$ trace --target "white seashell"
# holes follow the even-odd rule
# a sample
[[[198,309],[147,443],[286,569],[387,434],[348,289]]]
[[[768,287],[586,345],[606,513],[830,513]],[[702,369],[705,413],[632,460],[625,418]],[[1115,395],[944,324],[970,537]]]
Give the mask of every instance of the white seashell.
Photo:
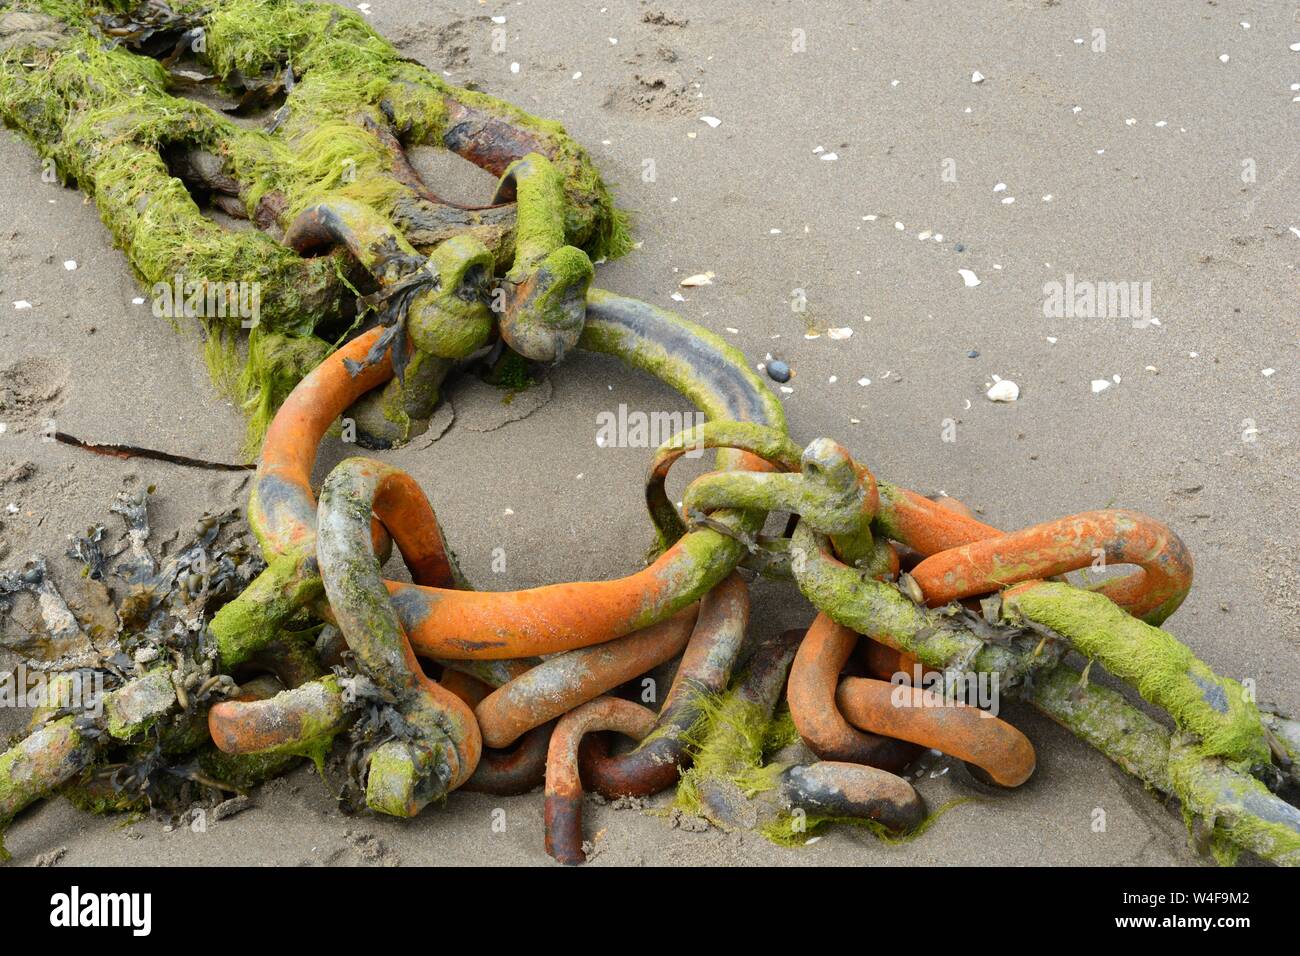
[[[679,284],[682,287],[695,287],[711,285],[716,273],[710,272],[701,273],[689,276],[681,280]]]
[[[996,402],[1013,402],[1018,400],[1020,392],[1019,386],[1014,381],[1003,379],[995,382],[985,395],[990,400]]]

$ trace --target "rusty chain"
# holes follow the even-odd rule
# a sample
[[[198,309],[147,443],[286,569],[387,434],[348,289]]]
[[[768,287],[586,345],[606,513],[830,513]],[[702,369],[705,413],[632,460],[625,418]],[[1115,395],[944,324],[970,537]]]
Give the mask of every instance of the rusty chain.
[[[187,700],[167,665],[146,670],[110,693],[106,731],[67,715],[46,715],[0,761],[0,824],[97,764],[111,743],[133,741],[159,716],[185,712],[194,737],[276,774],[301,754],[321,760],[337,738],[347,739],[360,801],[373,811],[407,818],[459,788],[520,794],[545,784],[546,851],[565,864],[584,861],[581,815],[584,788],[610,796],[649,796],[678,784],[678,803],[720,826],[760,828],[774,835],[797,824],[855,819],[895,835],[916,829],[927,816],[920,794],[900,773],[928,747],[960,759],[986,784],[1017,788],[1035,771],[1035,749],[1022,731],[984,710],[972,684],[986,678],[1050,716],[1203,823],[1217,849],[1300,865],[1300,812],[1274,791],[1300,778],[1300,723],[1259,709],[1245,687],[1215,673],[1159,625],[1178,609],[1192,583],[1192,559],[1176,534],[1155,520],[1124,509],[1087,512],[1009,532],[986,525],[952,500],[936,502],[881,480],[837,442],[820,437],[801,449],[788,435],[781,406],[734,348],[678,315],[594,287],[591,256],[617,226],[602,185],[576,143],[508,106],[434,82],[383,52],[387,46],[353,15],[337,11],[319,29],[328,42],[371,48],[386,84],[355,120],[397,195],[382,211],[353,188],[304,192],[286,178],[282,197],[257,188],[243,135],[184,105],[191,146],[179,178],[200,181],[259,225],[278,221],[287,285],[317,282],[323,255],[361,268],[374,290],[359,298],[374,324],[315,364],[278,403],[261,448],[247,511],[267,568],[211,619],[212,669],[227,678],[229,692],[200,706]],[[331,470],[317,496],[310,481],[321,441],[342,414],[380,398],[370,437],[380,447],[409,438],[409,422],[427,415],[451,366],[498,338],[519,356],[551,363],[578,349],[608,354],[682,392],[709,420],[661,446],[647,470],[646,501],[660,547],[647,568],[617,580],[562,583],[513,592],[475,592],[460,575],[427,499],[412,477],[374,458],[350,458]],[[74,69],[57,72],[53,90],[39,84],[29,64],[83,48],[111,58],[147,53],[128,16],[99,18],[89,31],[34,2],[21,24],[6,14],[5,117],[37,139],[49,132],[34,108],[84,91]],[[443,118],[442,143],[500,177],[491,206],[472,210],[438,200],[405,160],[420,109]],[[749,590],[761,577],[790,579],[818,613],[808,629],[759,639],[749,633]],[[82,126],[83,140],[58,147],[82,185],[94,182],[121,143],[144,136],[141,118],[123,135],[119,127]],[[96,182],[96,201],[141,274],[151,279],[133,197]],[[185,37],[206,26],[239,53],[238,31],[209,13],[151,3],[151,34]],[[677,673],[658,713],[610,694],[632,679],[674,660]],[[699,447],[718,450],[718,469],[690,482],[680,508],[669,502],[664,483],[675,460]],[[798,736],[817,759],[798,765],[770,761],[771,731],[784,700]],[[1089,678],[1094,662],[1129,686],[1165,721]],[[1064,578],[1099,561],[1135,569],[1080,588]],[[313,649],[291,655],[284,634],[307,620],[324,627]],[[287,57],[268,76],[287,74],[288,106],[312,102]],[[319,5],[263,0],[251,13],[317,12]],[[412,581],[385,580],[381,571],[395,543]],[[307,40],[294,52],[324,74],[337,66]],[[290,109],[267,134],[309,139]],[[177,181],[160,161],[139,174],[162,188]],[[769,512],[793,516],[785,534],[763,534]],[[615,755],[600,732],[618,732],[637,744]],[[213,151],[235,160],[218,174],[204,163]],[[155,160],[166,136],[144,149]]]

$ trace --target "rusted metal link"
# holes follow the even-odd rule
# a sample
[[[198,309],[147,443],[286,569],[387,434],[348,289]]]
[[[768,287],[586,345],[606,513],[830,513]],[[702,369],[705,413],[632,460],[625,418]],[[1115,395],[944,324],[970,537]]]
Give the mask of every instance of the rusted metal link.
[[[532,152],[551,153],[555,148],[545,133],[510,119],[500,114],[463,101],[455,96],[449,96],[444,100],[447,111],[447,123],[442,135],[442,145],[490,173],[500,177],[511,163]],[[516,110],[517,116],[525,115]]]
[[[503,796],[519,795],[530,792],[544,783],[549,745],[556,722],[552,721],[526,732],[513,747],[503,750],[485,748],[475,773],[460,789]]]
[[[1190,589],[1193,569],[1191,556],[1181,540],[1165,525],[1145,515],[1123,509],[1082,513],[947,550],[923,560],[911,572],[932,607],[963,598],[992,592],[1025,581],[1048,578],[1104,563],[1139,565],[1140,571],[1098,584],[1095,589],[1135,616],[1157,625],[1176,610]]]
[[[281,406],[267,431],[249,499],[248,521],[261,546],[268,567],[242,594],[219,610],[210,624],[224,665],[229,668],[243,662],[276,637],[286,621],[324,596],[316,556],[316,501],[310,482],[319,444],[334,421],[359,396],[393,377],[388,353],[380,362],[362,367],[355,376],[348,372],[347,362],[360,364],[384,329],[371,329],[340,348],[300,381]],[[373,530],[376,553],[387,553],[388,533],[376,522]]]
[[[671,465],[690,447],[724,446],[759,454],[782,472],[714,472],[698,477],[687,487],[681,510],[689,520],[708,525],[706,513],[727,507],[755,512],[782,511],[797,515],[822,532],[831,535],[838,554],[854,564],[870,559],[890,560],[883,550],[878,552],[870,527],[879,502],[875,479],[868,469],[855,463],[843,446],[823,437],[813,441],[798,455],[797,474],[790,470],[795,465],[794,448],[786,437],[770,429],[729,424],[691,429],[673,437],[658,450],[647,475],[646,494],[647,506],[662,542],[670,542],[683,532],[687,524],[667,500],[664,484]],[[761,546],[753,537],[741,537],[751,554]]]
[[[742,451],[767,463],[781,472],[797,472],[800,468],[802,451],[783,430],[753,423],[721,420],[708,422],[675,435],[657,449],[647,472],[645,494],[647,507],[663,547],[667,547],[686,533],[686,525],[678,509],[670,500],[666,490],[666,480],[673,465],[683,456],[710,448],[723,448]]]
[[[790,512],[820,532],[830,535],[836,551],[845,561],[855,564],[874,555],[875,543],[870,527],[875,515],[879,499],[875,480],[870,471],[854,462],[842,445],[825,438],[817,438],[802,452],[800,473],[794,474],[715,472],[696,478],[687,488],[683,498],[683,509],[688,519],[724,507],[736,507],[762,511]]]
[[[791,668],[787,693],[792,718],[805,744],[823,760],[862,764],[890,771],[900,770],[919,756],[921,749],[917,744],[858,730],[845,719],[836,705],[836,693],[841,672],[858,642],[860,636],[848,628],[837,624],[824,614],[819,614],[801,643]]]
[[[302,632],[284,631],[279,638],[255,654],[238,670],[241,688],[250,683],[250,676],[273,674],[285,688],[293,688],[323,676],[327,668],[317,653],[313,639],[317,636],[318,628]]]
[[[665,619],[701,597],[732,570],[745,551],[732,537],[703,528],[684,536],[647,568],[620,580],[552,585],[520,592],[450,592],[397,585],[394,602],[413,642],[423,652],[438,658],[510,658],[555,653],[612,639]],[[784,418],[779,403],[747,368],[741,355],[715,335],[654,306],[593,288],[589,292],[581,348],[616,356],[629,365],[651,373],[686,396],[711,419],[731,419],[784,428]],[[752,456],[723,449],[719,455],[719,467],[764,470],[772,466]],[[762,516],[721,513],[713,518],[746,534],[757,533]]]
[[[939,750],[973,765],[999,786],[1016,787],[1025,782],[1033,772],[1036,758],[1032,744],[1021,732],[1004,721],[972,706],[946,698],[930,690],[871,679],[847,677],[840,682],[835,701],[840,711],[850,723],[865,730]]]
[[[892,648],[910,654],[928,669],[940,672],[950,670],[998,673],[1003,690],[1016,686],[1032,672],[1054,665],[1064,651],[1064,642],[1010,632],[1005,640],[987,641],[959,616],[919,604],[892,584],[872,579],[836,558],[829,541],[801,522],[791,538],[792,566],[800,590],[811,603],[832,620]]]
[[[686,645],[696,621],[699,606],[693,605],[665,621],[609,642],[564,653],[551,658],[489,694],[474,710],[486,745],[495,748],[508,747],[524,733],[557,717],[678,655]]]
[[[792,766],[781,777],[780,798],[789,809],[802,811],[811,816],[870,820],[895,833],[913,830],[925,818],[925,805],[920,795],[910,783],[888,771],[855,763],[822,761],[806,766]]]
[[[602,738],[594,735],[582,754],[582,777],[589,787],[608,797],[653,795],[675,784],[689,758],[684,737],[699,720],[704,698],[724,692],[747,631],[749,614],[748,587],[735,572],[701,599],[698,620],[652,731],[633,751],[612,756]]]
[[[434,661],[442,667],[444,676],[457,673],[473,678],[488,688],[487,693],[517,678],[542,662],[540,657],[493,660],[458,660],[438,659]]]
[[[282,692],[270,698],[232,699],[215,704],[208,713],[208,731],[219,750],[229,754],[305,753],[317,745],[326,744],[355,719],[356,714],[346,703],[337,678],[330,676]]]
[[[461,789],[472,792],[482,792],[497,795],[516,795],[529,792],[544,783],[546,755],[554,725],[551,721],[524,734],[512,748],[499,750],[485,746],[474,773]],[[464,672],[445,667],[439,679],[440,685],[458,696],[472,708],[476,706],[493,692],[493,685]],[[504,664],[512,662],[488,662],[495,664]]]
[[[584,326],[587,291],[594,277],[594,268],[586,253],[566,242],[563,176],[546,156],[533,152],[512,163],[504,173],[493,202],[516,201],[517,213],[514,262],[501,287],[505,294],[499,321],[500,334],[513,351],[533,361],[558,362],[577,346]]]
[[[386,274],[386,268],[394,256],[404,256],[411,261],[423,261],[413,246],[393,230],[391,225],[383,215],[365,204],[342,197],[333,197],[330,201],[307,207],[291,224],[285,233],[284,244],[300,254],[309,254],[334,245],[343,245],[357,262],[380,282],[397,278]]]
[[[95,740],[83,735],[74,727],[75,717],[67,716],[46,724],[0,755],[0,801],[0,859],[7,858],[3,843],[3,831],[16,815],[32,803],[53,793],[58,787],[71,780],[92,764],[98,751]]]
[[[310,483],[319,445],[331,425],[359,396],[392,378],[391,360],[388,353],[377,363],[363,366],[354,374],[349,371],[348,361],[360,366],[383,330],[375,327],[344,345],[299,382],[280,408],[267,431],[250,495],[248,520],[264,550],[268,563],[283,555],[301,554],[306,565],[304,578],[315,572],[316,520],[317,502]]]
[[[434,358],[446,360],[467,358],[492,339],[492,313],[487,303],[495,265],[492,250],[471,235],[454,235],[441,242],[426,258],[383,216],[363,204],[339,196],[304,210],[287,230],[285,243],[301,254],[337,244],[344,245],[361,266],[369,272],[380,286],[380,291],[359,301],[376,309],[404,295],[404,331],[410,338],[409,348],[393,331],[391,340],[404,370],[412,350]],[[381,357],[372,350],[366,358],[370,362]]]
[[[928,499],[917,493],[880,480],[878,484],[880,502],[875,526],[879,532],[921,554],[927,556],[988,538],[996,538],[1005,534],[1002,530],[979,521],[963,511]]]
[[[336,466],[322,487],[318,512],[318,561],[331,611],[360,668],[395,704],[414,732],[412,739],[388,741],[371,753],[367,783],[367,805],[376,810],[398,816],[413,816],[429,802],[464,783],[473,774],[483,744],[474,714],[465,702],[426,677],[387,597],[379,561],[373,551],[370,529],[372,514],[388,528],[415,580],[446,577],[449,565],[434,513],[418,484],[406,473],[373,459],[351,458]]]
[[[753,730],[744,727],[749,721],[770,716],[784,686],[788,670],[804,635],[797,629],[758,642],[741,679],[722,702],[724,715],[704,743],[689,781],[700,809],[713,822],[726,830],[776,821],[774,815],[780,811],[771,801],[753,802],[744,787],[754,785],[759,792],[774,784],[776,802],[785,809],[824,819],[854,818],[873,821],[894,832],[912,829],[924,818],[924,803],[909,783],[886,771],[862,765],[828,761],[779,769],[771,784],[760,783],[763,773],[756,762],[747,767],[748,762],[762,760],[754,750]]]
[[[898,674],[912,674],[918,663],[916,657],[859,634],[854,654],[855,658],[869,675],[878,679],[891,680]]]
[[[752,828],[759,820],[749,794],[738,781],[761,768],[763,756],[761,735],[772,716],[785,685],[790,665],[804,632],[800,629],[790,629],[758,641],[744,664],[744,671],[718,703],[718,714],[707,727],[704,739],[695,741],[696,751],[691,769],[682,784],[692,792],[702,814],[714,824],[727,830]]]
[[[743,488],[746,504],[761,502],[763,511],[786,511],[798,514],[818,530],[831,535],[856,533],[872,521],[878,501],[876,485],[871,473],[855,463],[841,444],[819,437],[802,452],[800,473],[710,473],[693,480],[684,494],[683,509],[688,516],[735,505],[735,491]]]
[[[578,753],[583,736],[589,732],[605,730],[617,731],[639,741],[652,731],[656,717],[654,712],[638,704],[616,698],[604,697],[589,702],[573,710],[560,719],[551,738],[547,759],[544,817],[546,852],[562,864],[575,865],[587,860],[582,845],[582,813],[583,791],[580,775]]]
[[[472,675],[444,667],[441,674],[438,678],[438,683],[446,690],[454,694],[472,708],[476,707],[481,701],[493,692],[494,686]]]
[[[421,654],[440,659],[507,659],[553,653],[602,642],[663,620],[695,601],[732,570],[745,551],[737,541],[712,529],[701,529],[682,538],[643,571],[615,581],[577,582],[506,593],[459,591],[390,582],[394,606],[412,643]],[[361,395],[392,377],[389,355],[351,375],[344,360],[360,364],[382,332],[375,328],[354,339],[305,377],[281,407],[268,432],[250,500],[249,520],[265,551],[269,568],[240,598],[223,608],[211,625],[226,665],[236,664],[272,638],[281,623],[308,604],[327,618],[315,557],[315,500],[309,481],[320,441],[332,422]],[[781,405],[747,368],[741,355],[713,334],[648,304],[591,288],[580,347],[612,355],[653,374],[691,399],[706,415],[784,428]],[[719,456],[720,467],[764,470],[772,466],[752,456],[724,450]],[[724,513],[714,518],[747,534],[757,533],[762,515]]]

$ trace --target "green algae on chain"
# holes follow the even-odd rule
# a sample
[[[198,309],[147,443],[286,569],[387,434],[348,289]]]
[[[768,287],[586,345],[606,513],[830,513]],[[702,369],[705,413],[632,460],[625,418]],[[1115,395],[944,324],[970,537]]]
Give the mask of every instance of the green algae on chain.
[[[3,832],[19,812],[32,803],[47,796],[56,788],[83,771],[93,760],[98,748],[95,740],[83,734],[75,726],[76,717],[68,716],[46,724],[8,750],[0,755],[0,861],[10,858],[3,844]]]
[[[781,428],[770,427],[749,421],[714,419],[677,433],[657,449],[647,474],[645,491],[646,505],[656,530],[658,550],[666,549],[686,534],[687,528],[678,509],[670,500],[665,489],[668,472],[676,461],[684,455],[710,448],[748,452],[787,472],[798,470],[802,452]]]
[[[714,334],[666,310],[593,287],[587,294],[587,317],[580,343],[581,349],[615,356],[631,367],[649,373],[687,398],[710,420],[749,422],[786,433],[784,410],[779,401],[750,370],[743,354]],[[699,529],[681,541],[710,564],[726,564],[728,573],[744,552],[744,546],[711,529]],[[723,512],[712,517],[735,533],[752,537],[762,528],[761,516],[754,513]],[[723,446],[717,454],[717,467],[723,470],[741,467],[743,454]],[[706,575],[713,585],[726,576],[715,568]],[[661,551],[673,543],[661,536],[656,547]]]
[[[898,833],[879,822],[869,818],[828,814],[809,813],[804,811],[783,813],[759,827],[758,832],[766,839],[779,846],[795,848],[807,845],[812,838],[822,835],[830,826],[845,825],[866,830],[886,846],[901,846],[917,839],[929,830],[947,812],[961,805],[979,802],[977,797],[959,797],[948,801],[927,816],[914,827]]]
[[[801,454],[799,473],[716,472],[701,476],[690,483],[683,496],[683,511],[692,518],[720,508],[733,508],[758,512],[787,512],[798,515],[802,522],[822,533],[829,534],[836,553],[847,563],[873,562],[879,553],[870,526],[875,516],[878,499],[874,479],[870,473],[856,465],[841,446],[829,439],[814,439]]]
[[[236,360],[228,315],[203,317],[208,331],[207,357],[217,377],[253,412],[249,441],[259,442],[265,420],[285,391],[284,377],[301,371],[300,355],[272,356],[337,317],[346,287],[337,256],[304,260],[260,232],[231,232],[204,216],[163,159],[163,150],[205,150],[220,158],[239,186],[239,198],[256,224],[284,226],[297,211],[328,195],[354,199],[390,216],[395,199],[411,188],[390,175],[394,158],[389,142],[368,128],[395,125],[402,145],[434,144],[463,150],[476,125],[513,124],[548,154],[563,176],[565,237],[596,258],[621,254],[629,247],[626,225],[586,154],[556,123],[549,123],[483,94],[457,89],[399,54],[355,13],[331,5],[274,0],[229,0],[211,7],[185,1],[174,7],[184,24],[200,24],[203,43],[194,45],[199,56],[230,86],[259,71],[293,69],[302,79],[288,90],[275,133],[241,128],[208,107],[170,95],[163,65],[120,48],[110,48],[89,18],[101,12],[131,9],[129,4],[81,5],[55,0],[31,0],[22,7],[50,18],[39,35],[20,31],[8,38],[0,67],[0,114],[54,161],[60,176],[76,182],[97,201],[101,215],[140,279],[151,286],[185,274],[207,287],[256,279],[263,290],[256,327],[283,335],[265,339],[237,378],[230,368]]]
[[[205,143],[224,136],[259,137],[255,131],[241,130],[206,106],[166,94],[167,76],[158,62],[117,49],[108,49],[61,5],[38,1],[31,7],[65,13],[60,44],[52,50],[18,44],[7,49],[0,61],[0,113],[54,163],[60,177],[74,181],[95,199],[102,217],[139,277],[147,284],[169,281],[177,273],[214,282],[260,277],[267,287],[260,316],[270,327],[301,328],[302,312],[321,314],[336,295],[330,263],[304,261],[262,233],[231,233],[202,215],[182,183],[171,175],[158,150],[176,142]]]
[[[788,631],[757,643],[742,675],[721,695],[702,695],[699,704],[701,717],[684,737],[692,756],[692,766],[683,773],[677,790],[676,804],[681,810],[705,817],[723,828],[756,827],[762,808],[751,801],[754,796],[776,789],[786,766],[777,764],[764,765],[765,749],[776,706],[802,632]]]
[[[328,745],[313,747],[308,747],[304,753],[238,754],[227,754],[212,746],[202,748],[197,755],[198,765],[206,775],[212,779],[229,785],[240,791],[247,791],[285,773],[305,757],[312,760],[318,771],[322,768],[324,754],[328,751]]]
[[[776,788],[785,766],[777,764],[764,765],[764,755],[769,751],[769,742],[776,743],[780,738],[779,731],[773,732],[773,719],[760,704],[747,699],[733,689],[721,695],[702,695],[697,703],[700,713],[696,723],[682,735],[692,756],[691,766],[683,771],[676,791],[675,806],[684,812],[713,819],[717,810],[708,804],[709,798],[703,791],[723,785],[747,799]]]
[[[707,418],[753,422],[786,432],[786,423],[782,404],[749,369],[746,356],[719,336],[664,309],[593,287],[587,294],[588,319],[580,342],[581,349],[616,356],[628,366],[648,373],[688,398]],[[724,448],[719,453],[718,468],[725,468],[737,459],[737,454]],[[737,393],[744,391],[743,407]]]
[[[496,199],[513,195],[516,203],[515,259],[500,288],[505,296],[498,322],[503,340],[515,351],[535,361],[555,362],[561,360],[578,342],[584,324],[587,292],[594,276],[594,267],[585,252],[566,243],[564,232],[564,203],[563,180],[557,168],[543,155],[533,152],[511,164],[503,176]]]
[[[1232,679],[1220,677],[1168,632],[1133,618],[1104,596],[1059,583],[1041,582],[1017,587],[1004,593],[1002,611],[1005,620],[1016,623],[1026,619],[1063,636],[1079,652],[1102,663],[1108,671],[1136,688],[1143,698],[1168,712],[1180,728],[1200,738],[1204,755],[1223,759],[1240,772],[1271,763],[1271,754],[1258,709],[1245,688]]]
[[[1151,788],[1165,794],[1173,794],[1173,788],[1168,772],[1169,750],[1169,731],[1157,721],[1132,705],[1118,692],[1094,683],[1085,683],[1080,672],[1064,663],[1036,676],[1027,698],[1039,710]]]
[[[1213,851],[1221,863],[1232,862],[1238,850],[1248,850],[1267,860],[1284,865],[1300,865],[1300,813],[1269,792],[1261,781],[1229,769],[1217,758],[1207,756],[1197,741],[1182,735],[1172,735],[1167,728],[1137,708],[1115,690],[1082,682],[1080,673],[1065,664],[1037,677],[1028,699],[1035,707],[1157,792],[1178,798],[1190,830],[1197,818],[1207,822]]]
[[[872,578],[869,571],[854,569],[834,559],[824,539],[801,522],[796,528],[791,545],[791,566],[802,593],[817,608],[837,623],[916,657],[922,664],[937,671],[998,672],[1008,686],[1021,681],[1029,672],[1055,662],[1054,656],[1019,653],[1012,647],[987,643],[956,619],[913,602],[893,585]]]
[[[448,132],[450,106],[469,108],[527,131],[546,147],[547,156],[562,172],[565,192],[565,231],[568,242],[586,249],[593,258],[612,258],[629,251],[631,244],[623,217],[615,210],[607,190],[584,149],[567,135],[560,123],[540,119],[489,95],[455,87],[402,55],[368,26],[360,14],[325,3],[298,3],[287,0],[228,0],[215,4],[206,19],[208,59],[224,78],[236,70],[246,74],[281,69],[287,64],[321,86],[313,97],[289,95],[291,107],[301,100],[303,117],[316,122],[338,120],[340,113],[363,109],[387,112],[405,145],[441,145]]]
[[[82,724],[82,716],[70,715],[44,723],[0,756],[0,835],[18,813],[31,803],[47,796],[89,767],[103,748],[113,739],[127,741],[139,739],[176,704],[167,668],[157,668],[111,692],[104,700],[106,734],[88,731]],[[7,856],[0,839],[0,860]]]
[[[1030,623],[1061,638],[1030,650],[988,644],[955,621],[916,605],[892,587],[865,579],[860,573],[834,561],[816,536],[802,525],[795,532],[793,568],[805,597],[838,622],[917,656],[927,667],[1001,673],[1008,684],[1024,684],[1033,703],[1152,787],[1177,796],[1192,813],[1210,818],[1232,843],[1281,862],[1298,860],[1295,810],[1273,796],[1248,772],[1270,761],[1260,715],[1239,684],[1216,675],[1170,635],[1123,612],[1105,596],[1063,584],[1040,582],[1015,587],[1003,595],[1002,620],[1013,625]],[[1087,705],[1070,703],[1080,695],[1079,681],[1062,691],[1069,670],[1056,667],[1063,640],[1102,663],[1200,738],[1185,749],[1181,762],[1172,758],[1168,732],[1114,694],[1099,688],[1088,689]]]
[[[274,641],[289,620],[324,595],[324,586],[317,569],[315,556],[291,551],[271,558],[265,570],[234,600],[223,606],[212,619],[209,629],[216,642],[223,667],[229,668],[246,660],[259,650]]]
[[[1210,833],[1210,848],[1220,863],[1233,864],[1238,849],[1246,849],[1269,861],[1288,866],[1300,866],[1300,810],[1271,793],[1262,782],[1242,772],[1235,771],[1225,760],[1207,754],[1203,742],[1191,735],[1176,733],[1170,737],[1169,774],[1174,793],[1181,799],[1185,819],[1190,829],[1195,818],[1203,819]]]

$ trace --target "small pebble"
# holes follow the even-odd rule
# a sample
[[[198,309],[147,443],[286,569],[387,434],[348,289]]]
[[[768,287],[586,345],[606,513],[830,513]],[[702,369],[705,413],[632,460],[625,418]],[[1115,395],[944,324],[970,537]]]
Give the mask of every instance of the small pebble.
[[[954,246],[954,251],[959,252],[964,252],[965,248],[964,244],[960,243],[956,243]]]
[[[966,353],[968,358],[974,359],[979,357],[980,354],[978,350],[971,349]]]
[[[767,364],[766,372],[771,379],[780,383],[788,382],[791,376],[791,372],[790,368],[786,362],[779,360],[773,360]]]

